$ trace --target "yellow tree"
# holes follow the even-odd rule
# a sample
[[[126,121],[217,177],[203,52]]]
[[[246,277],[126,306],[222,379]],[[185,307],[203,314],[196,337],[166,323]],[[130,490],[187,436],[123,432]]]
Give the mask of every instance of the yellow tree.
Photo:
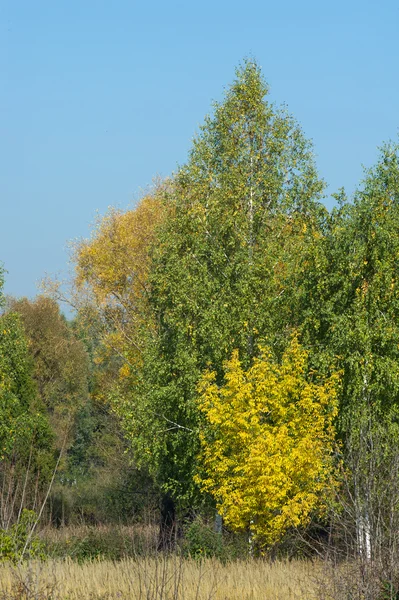
[[[154,195],[148,195],[141,200],[135,209],[124,212],[112,209],[98,222],[91,239],[78,243],[74,249],[75,275],[75,304],[78,308],[80,317],[86,325],[92,324],[96,339],[101,342],[96,349],[97,361],[105,360],[108,366],[105,372],[105,383],[109,382],[110,367],[120,382],[134,376],[141,363],[141,356],[145,337],[150,333],[152,320],[148,307],[148,275],[150,263],[150,250],[155,238],[157,227],[164,221],[166,210],[163,193],[166,187],[157,189]]]
[[[288,528],[307,524],[312,513],[323,506],[323,499],[333,484],[333,465],[332,454],[334,439],[333,420],[337,413],[336,389],[338,376],[334,375],[323,382],[318,381],[307,369],[307,354],[294,335],[279,364],[273,358],[270,349],[264,348],[247,371],[243,370],[236,350],[225,364],[225,384],[217,386],[215,373],[207,372],[200,382],[199,406],[205,417],[205,424],[200,434],[202,473],[196,477],[198,483],[215,498],[219,511],[228,526],[235,530],[249,529],[260,546],[268,546],[279,540]]]

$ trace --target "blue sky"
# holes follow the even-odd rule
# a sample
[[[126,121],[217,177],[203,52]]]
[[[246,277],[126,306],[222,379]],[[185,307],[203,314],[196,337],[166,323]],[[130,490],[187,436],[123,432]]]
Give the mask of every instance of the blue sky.
[[[350,193],[362,178],[362,165],[371,166],[377,158],[377,148],[383,141],[396,138],[399,125],[399,2],[392,0],[382,2],[290,0],[275,2],[254,0],[250,3],[222,0],[192,2],[69,0],[36,1],[0,0],[0,258],[7,270],[5,290],[8,294],[34,296],[37,282],[47,273],[66,275],[68,256],[66,249],[68,240],[88,236],[97,212],[103,214],[108,206],[131,207],[155,176],[169,176],[185,160],[195,132],[211,108],[211,102],[222,98],[224,88],[234,79],[234,68],[248,55],[257,59],[270,86],[270,100],[286,104],[314,145],[319,172],[328,181],[330,193],[344,185]]]

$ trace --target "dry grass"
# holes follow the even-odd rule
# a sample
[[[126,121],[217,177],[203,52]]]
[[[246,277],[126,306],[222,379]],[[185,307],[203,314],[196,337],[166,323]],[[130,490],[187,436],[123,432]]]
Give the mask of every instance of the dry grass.
[[[64,527],[58,529],[49,527],[42,530],[39,535],[46,547],[46,553],[53,558],[62,558],[69,557],[79,561],[99,558],[111,560],[118,560],[125,557],[131,557],[135,558],[139,555],[147,555],[156,553],[158,538],[159,526],[147,524],[137,524],[129,526],[119,525],[73,526]]]
[[[288,600],[312,600],[314,596],[311,574],[312,564],[300,561],[267,563],[255,560],[241,561],[224,564],[211,559],[200,562],[173,557],[128,559],[118,562],[102,561],[79,564],[70,560],[35,563],[16,569],[10,565],[0,564],[0,600],[117,600]]]
[[[117,533],[126,538],[132,540],[141,539],[145,541],[148,548],[156,547],[158,539],[159,527],[157,523],[142,524],[138,523],[133,525],[108,525],[96,524],[95,526],[81,525],[70,525],[58,528],[50,526],[42,528],[39,534],[41,538],[56,543],[65,543],[66,540],[73,538],[83,539],[94,530],[99,537],[104,534]]]

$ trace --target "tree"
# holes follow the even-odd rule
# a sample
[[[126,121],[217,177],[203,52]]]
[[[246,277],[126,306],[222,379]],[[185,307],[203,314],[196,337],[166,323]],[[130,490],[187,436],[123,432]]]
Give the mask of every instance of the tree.
[[[21,325],[16,315],[1,315],[0,320],[0,373],[1,409],[1,429],[0,444],[2,451],[2,459],[11,456],[17,447],[22,452],[28,451],[25,447],[34,426],[35,419],[31,419],[31,409],[35,407],[36,391],[31,375],[31,365],[27,350],[27,345]]]
[[[40,505],[40,492],[43,486],[49,479],[55,463],[52,452],[52,436],[47,419],[37,395],[32,375],[32,365],[28,352],[27,343],[20,320],[16,314],[5,314],[0,316],[0,490],[0,527],[7,529],[14,520],[18,520],[25,506],[35,509]]]
[[[195,141],[187,163],[176,175],[170,195],[173,209],[158,233],[149,273],[150,304],[156,326],[155,335],[147,337],[143,355],[143,366],[137,386],[123,406],[121,411],[137,455],[150,469],[165,491],[183,503],[192,503],[198,491],[193,482],[199,445],[196,388],[201,373],[210,362],[219,382],[223,379],[224,362],[237,347],[245,367],[250,366],[259,339],[269,336],[282,350],[289,336],[291,311],[288,300],[296,289],[292,284],[301,250],[317,229],[322,211],[318,202],[324,187],[316,172],[310,146],[292,117],[265,101],[267,89],[257,65],[247,60],[237,71],[237,75],[222,104],[215,104],[214,115],[207,118]]]
[[[55,446],[62,454],[49,502],[52,521],[56,524],[64,524],[75,518],[97,521],[128,519],[138,504],[137,497],[128,498],[128,493],[121,490],[122,486],[132,488],[135,472],[125,453],[126,447],[121,434],[119,421],[111,409],[103,388],[110,371],[106,363],[96,364],[93,360],[99,341],[90,337],[94,330],[82,325],[78,318],[68,322],[63,316],[56,301],[43,296],[39,296],[32,301],[25,298],[20,300],[8,299],[8,309],[18,314],[23,324],[33,367],[33,375],[43,408],[50,422],[55,439]],[[116,514],[122,504],[127,514]]]
[[[223,385],[216,384],[216,373],[208,371],[199,382],[199,406],[206,419],[200,433],[203,473],[196,478],[202,488],[213,496],[226,524],[235,530],[250,530],[260,545],[270,545],[278,541],[289,528],[307,524],[312,514],[326,502],[326,491],[333,489],[333,451],[335,436],[333,422],[337,413],[337,375],[323,382],[318,381],[314,373],[309,375],[307,366],[308,354],[299,344],[298,339],[294,335],[279,364],[273,357],[270,349],[264,347],[249,369],[244,370],[236,350],[225,366],[225,381]]]
[[[399,329],[397,324],[399,313],[399,294],[397,285],[399,244],[398,226],[399,218],[399,165],[398,146],[387,145],[382,148],[377,165],[368,171],[362,186],[356,192],[351,204],[342,193],[340,207],[333,211],[329,225],[319,243],[309,264],[303,291],[308,303],[302,306],[302,333],[308,343],[318,348],[318,361],[323,362],[323,356],[328,356],[327,363],[335,356],[343,373],[343,386],[340,395],[341,414],[340,429],[345,432],[345,419],[359,403],[377,404],[385,410],[397,404],[398,390]]]
[[[333,518],[335,540],[339,540],[334,551],[359,560],[363,576],[371,577],[374,584],[380,573],[394,586],[396,577],[398,504],[397,465],[399,378],[399,293],[398,289],[399,255],[399,148],[396,143],[382,146],[376,166],[366,171],[364,180],[355,193],[353,202],[348,202],[343,192],[339,194],[340,203],[331,216],[329,226],[314,252],[303,289],[302,331],[303,340],[313,348],[312,363],[322,368],[333,360],[343,373],[339,397],[338,434],[342,441],[343,458],[346,469],[338,501],[341,512]],[[345,543],[341,543],[340,530],[345,532]]]
[[[120,423],[114,410],[119,403],[110,400],[127,397],[136,382],[142,359],[143,335],[150,335],[153,328],[153,317],[148,309],[148,287],[149,251],[158,225],[165,217],[167,207],[164,200],[169,184],[165,182],[157,186],[152,193],[144,197],[135,208],[124,212],[112,208],[103,218],[98,220],[90,239],[77,242],[73,245],[72,260],[75,264],[75,276],[70,291],[70,296],[65,298],[58,282],[45,281],[45,290],[55,298],[68,301],[76,311],[73,327],[75,349],[80,339],[84,343],[89,361],[90,396],[85,403],[75,402],[72,413],[77,415],[68,453],[67,476],[76,483],[73,490],[61,489],[58,501],[64,519],[64,496],[67,496],[68,504],[87,518],[101,519],[115,517],[116,506],[110,507],[108,502],[123,503],[130,515],[139,503],[136,496],[130,494],[131,489],[144,482],[148,491],[151,487],[147,473],[138,473],[131,455],[129,465],[125,442],[122,438]],[[79,368],[86,364],[84,359]]]
[[[135,209],[124,212],[112,209],[98,222],[91,239],[76,244],[73,257],[75,263],[74,300],[79,313],[79,319],[92,329],[96,337],[102,344],[97,347],[97,362],[108,361],[114,356],[114,378],[123,382],[126,378],[135,377],[137,369],[142,365],[143,329],[150,330],[152,325],[148,304],[149,285],[148,278],[150,259],[149,252],[158,226],[164,220],[167,211],[163,197],[167,190],[167,183],[157,187],[152,195],[148,195],[139,202]]]
[[[33,375],[41,401],[45,407],[56,439],[56,445],[59,451],[62,447],[66,450],[71,443],[77,412],[88,400],[88,380],[89,376],[87,354],[82,341],[77,338],[71,326],[61,314],[58,304],[49,298],[38,296],[35,300],[31,301],[25,298],[17,300],[13,299],[8,299],[8,310],[19,315],[24,328],[33,367]]]
[[[330,335],[334,347],[340,356],[344,370],[344,384],[342,392],[340,424],[348,463],[350,467],[354,505],[354,527],[357,539],[356,553],[367,560],[385,560],[387,555],[397,545],[397,536],[385,533],[389,530],[382,524],[397,519],[397,486],[391,482],[383,511],[380,502],[376,502],[376,490],[381,487],[382,464],[385,459],[387,472],[395,472],[398,456],[388,450],[397,446],[397,417],[399,394],[399,295],[397,283],[399,268],[398,258],[399,254],[399,147],[391,144],[383,147],[377,165],[368,171],[362,186],[356,193],[353,205],[348,207],[345,225],[342,229],[348,254],[341,263],[342,284],[339,289],[341,310],[334,320],[334,328]],[[337,246],[341,236],[337,235],[335,250],[339,257]]]

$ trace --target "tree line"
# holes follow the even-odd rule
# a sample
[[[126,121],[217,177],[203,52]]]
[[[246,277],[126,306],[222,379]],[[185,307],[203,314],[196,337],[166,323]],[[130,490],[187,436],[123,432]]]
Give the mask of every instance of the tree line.
[[[41,296],[34,301],[3,299],[4,313],[0,319],[0,434],[2,501],[2,527],[16,519],[21,506],[38,503],[59,455],[60,462],[51,501],[54,518],[63,521],[66,495],[90,518],[90,500],[81,501],[86,483],[102,478],[105,483],[101,501],[118,516],[139,514],[145,502],[140,494],[144,491],[163,516],[163,533],[170,541],[177,519],[190,513],[207,514],[217,511],[230,531],[247,531],[258,552],[267,551],[296,531],[325,528],[333,549],[386,563],[387,548],[393,565],[398,521],[399,293],[399,145],[383,145],[376,165],[367,171],[352,199],[341,189],[335,196],[336,206],[329,212],[323,203],[325,184],[316,170],[312,146],[293,117],[268,101],[268,88],[256,63],[247,60],[237,69],[236,78],[195,137],[187,162],[170,178],[157,184],[131,211],[111,210],[98,221],[90,239],[78,242],[73,249],[74,275],[69,298],[77,312],[70,323],[62,317],[55,301]],[[53,282],[53,296],[62,293]],[[98,518],[96,499],[92,513]]]

